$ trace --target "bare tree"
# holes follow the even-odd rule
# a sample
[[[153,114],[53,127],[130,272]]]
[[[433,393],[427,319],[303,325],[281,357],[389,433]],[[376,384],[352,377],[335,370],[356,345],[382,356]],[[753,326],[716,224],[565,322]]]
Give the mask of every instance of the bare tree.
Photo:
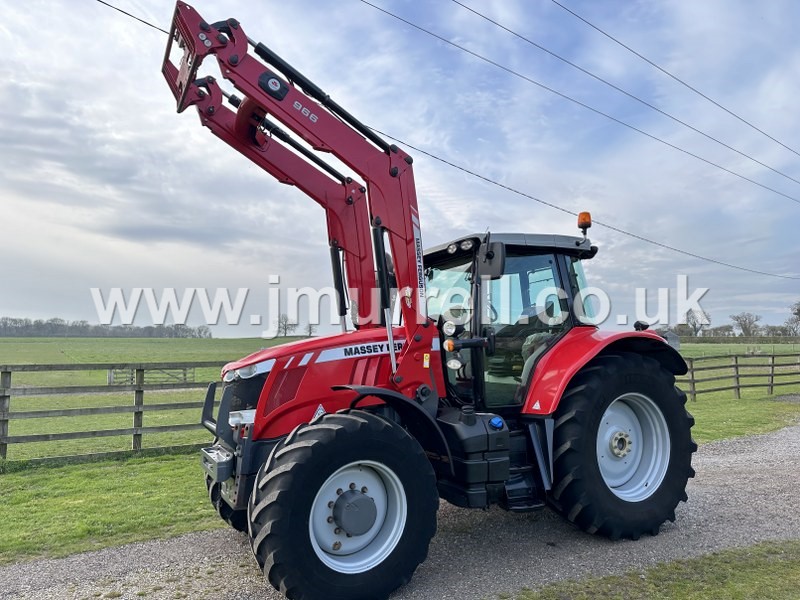
[[[743,312],[735,315],[730,315],[730,318],[736,327],[741,331],[741,335],[747,337],[757,336],[759,334],[760,330],[758,323],[761,319],[761,315],[757,315],[749,312]]]
[[[732,337],[734,334],[734,326],[729,324],[719,326],[710,328],[705,331],[704,335],[715,337]]]
[[[690,309],[692,310],[687,311],[686,318],[686,323],[692,330],[693,334],[695,337],[699,336],[700,332],[709,327],[711,323],[710,315],[704,310]]]
[[[784,325],[766,325],[763,329],[764,334],[769,337],[780,337],[790,335],[786,326]]]
[[[305,328],[305,334],[309,337],[311,337],[315,335],[316,329],[317,326],[310,323],[308,323]]]
[[[791,315],[784,324],[787,331],[787,335],[792,336],[800,336],[800,301],[799,301],[790,306]]]
[[[783,327],[786,329],[786,335],[791,336],[800,336],[800,317],[792,316],[785,323]]]
[[[282,337],[286,337],[297,329],[297,324],[291,322],[287,314],[281,313],[278,318],[275,324],[277,329],[278,335]]]

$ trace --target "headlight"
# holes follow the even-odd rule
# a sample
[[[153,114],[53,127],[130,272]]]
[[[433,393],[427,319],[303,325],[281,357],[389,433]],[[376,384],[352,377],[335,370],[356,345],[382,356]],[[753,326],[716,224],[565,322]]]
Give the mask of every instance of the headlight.
[[[256,374],[257,365],[250,365],[248,366],[242,367],[236,370],[235,373],[239,378],[245,379],[249,378]]]
[[[461,250],[466,251],[472,249],[474,245],[474,241],[472,239],[468,239],[461,242],[460,245]]]
[[[447,251],[449,254],[453,254],[458,250],[458,246],[456,243],[452,243],[447,246]]]
[[[269,373],[274,366],[277,359],[268,359],[257,363],[241,367],[237,369],[228,371],[223,376],[223,382],[230,382],[236,379],[248,379],[258,375]]]
[[[447,336],[453,336],[456,331],[456,324],[451,321],[445,321],[442,326],[442,332]]]

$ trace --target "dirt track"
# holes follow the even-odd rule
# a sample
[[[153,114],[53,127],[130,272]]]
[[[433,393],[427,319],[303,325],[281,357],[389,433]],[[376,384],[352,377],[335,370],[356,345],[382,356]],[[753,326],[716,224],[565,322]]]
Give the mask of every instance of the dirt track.
[[[774,433],[703,445],[693,461],[698,474],[688,487],[689,503],[679,506],[676,523],[663,526],[660,536],[631,541],[612,542],[579,532],[548,510],[523,516],[500,511],[468,511],[443,504],[439,513],[439,530],[428,557],[409,585],[395,592],[393,599],[491,598],[502,592],[513,593],[524,587],[534,588],[558,579],[623,572],[661,562],[770,539],[800,539],[800,424]],[[0,599],[147,598],[202,598],[232,600],[283,598],[265,583],[252,558],[244,536],[229,530],[184,535],[170,540],[141,543],[54,560],[44,560],[0,567]]]

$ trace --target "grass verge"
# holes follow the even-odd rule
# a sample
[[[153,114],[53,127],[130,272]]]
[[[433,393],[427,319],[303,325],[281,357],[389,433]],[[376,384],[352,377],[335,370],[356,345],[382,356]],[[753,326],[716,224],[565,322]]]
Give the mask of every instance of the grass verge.
[[[634,571],[623,575],[556,583],[535,591],[523,590],[516,596],[516,600],[587,600],[597,598],[680,600],[687,598],[698,600],[720,600],[758,598],[797,598],[800,587],[800,541],[762,543],[746,548],[727,550],[698,558],[681,560],[661,564],[643,571]]]
[[[33,467],[0,475],[0,521],[3,531],[0,541],[0,564],[32,558],[55,557],[143,540],[170,537],[192,531],[213,529],[224,525],[210,506],[197,453],[183,455],[171,455],[72,465]]]
[[[699,443],[705,443],[717,440],[769,432],[779,429],[795,422],[800,418],[800,402],[789,402],[767,396],[754,390],[745,390],[740,399],[733,398],[731,392],[714,392],[697,397],[697,401],[687,401],[686,409],[695,417],[696,424],[692,430],[693,438]]]

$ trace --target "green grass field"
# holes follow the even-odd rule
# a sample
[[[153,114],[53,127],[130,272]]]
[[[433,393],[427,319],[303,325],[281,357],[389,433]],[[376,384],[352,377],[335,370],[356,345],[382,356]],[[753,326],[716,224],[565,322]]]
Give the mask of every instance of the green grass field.
[[[241,357],[265,347],[286,341],[279,338],[272,340],[257,338],[235,339],[180,339],[158,338],[145,339],[107,338],[0,338],[0,365],[16,364],[104,363],[121,361],[134,362],[216,361],[221,364]]]

